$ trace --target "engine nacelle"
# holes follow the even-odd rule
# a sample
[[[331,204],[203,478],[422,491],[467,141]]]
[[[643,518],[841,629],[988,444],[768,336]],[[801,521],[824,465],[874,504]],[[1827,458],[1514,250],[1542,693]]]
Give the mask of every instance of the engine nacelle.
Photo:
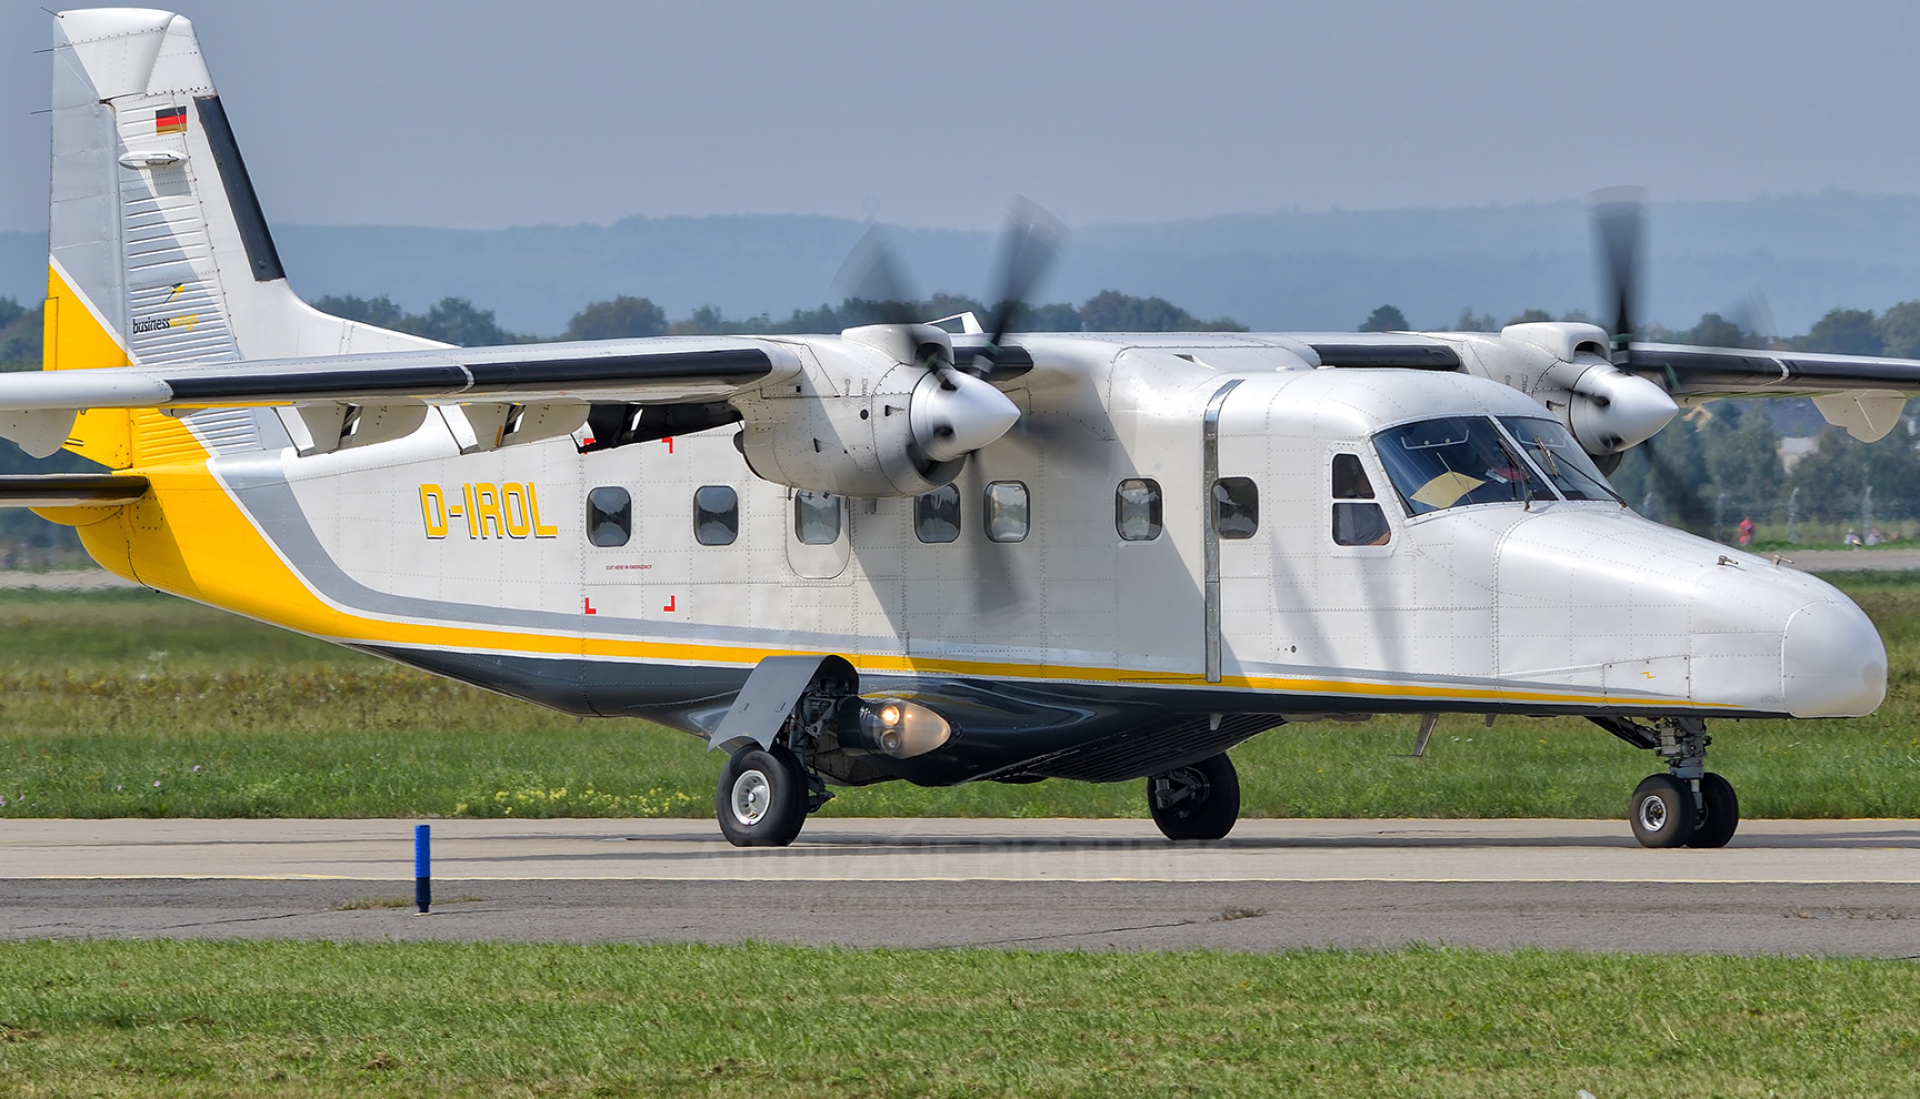
[[[1509,325],[1496,337],[1474,336],[1465,341],[1476,357],[1467,361],[1474,372],[1518,389],[1534,397],[1566,425],[1586,452],[1598,458],[1622,452],[1653,436],[1677,414],[1678,407],[1669,394],[1651,381],[1623,372],[1610,362],[1607,334],[1595,325],[1570,322],[1542,322]]]
[[[838,341],[805,342],[802,376],[751,398],[734,399],[746,420],[738,441],[750,468],[763,479],[796,488],[851,497],[913,496],[942,487],[959,475],[967,455],[999,438],[1019,419],[1019,408],[993,385],[944,365],[930,368],[925,362],[952,363],[951,344],[943,331],[923,325],[892,325],[850,330]]]

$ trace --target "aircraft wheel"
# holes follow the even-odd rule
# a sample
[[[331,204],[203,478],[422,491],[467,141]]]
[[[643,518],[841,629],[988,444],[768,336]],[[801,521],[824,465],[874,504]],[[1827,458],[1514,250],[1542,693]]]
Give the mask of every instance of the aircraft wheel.
[[[1152,817],[1163,834],[1170,840],[1216,840],[1225,837],[1236,823],[1240,805],[1240,789],[1236,769],[1225,753],[1148,779],[1148,800]]]
[[[1736,794],[1730,782],[1715,772],[1702,775],[1700,788],[1703,810],[1691,836],[1686,842],[1690,848],[1717,848],[1725,846],[1735,833],[1739,822],[1739,808]]]
[[[1644,846],[1650,848],[1670,848],[1685,845],[1694,832],[1696,813],[1692,791],[1687,784],[1667,774],[1657,774],[1644,779],[1635,790],[1630,804],[1629,821],[1636,839]]]
[[[720,774],[716,794],[716,814],[721,830],[729,842],[738,847],[760,846],[783,847],[791,844],[800,832],[807,815],[807,780],[799,760],[785,746],[775,745],[767,750],[751,746],[734,753]]]

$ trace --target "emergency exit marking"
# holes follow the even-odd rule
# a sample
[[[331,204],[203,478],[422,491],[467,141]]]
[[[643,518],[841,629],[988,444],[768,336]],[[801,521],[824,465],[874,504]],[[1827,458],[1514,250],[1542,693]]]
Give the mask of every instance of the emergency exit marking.
[[[677,596],[670,596],[667,604],[663,607],[663,611],[668,612],[673,612],[676,608]]]
[[[585,614],[592,615],[597,613],[596,609],[592,607],[590,597],[583,597],[583,606]]]

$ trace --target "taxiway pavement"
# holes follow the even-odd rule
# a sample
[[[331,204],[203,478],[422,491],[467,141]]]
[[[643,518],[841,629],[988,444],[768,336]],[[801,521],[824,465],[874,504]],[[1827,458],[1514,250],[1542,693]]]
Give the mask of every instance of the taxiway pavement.
[[[1223,844],[1169,845],[1146,820],[815,820],[788,850],[734,850],[707,821],[432,821],[436,908],[426,919],[412,916],[412,825],[406,820],[14,820],[0,821],[0,937],[259,937],[569,941],[771,941],[849,945],[1272,950],[1300,947],[1385,948],[1409,943],[1634,951],[1920,956],[1920,821],[1749,821],[1723,851],[1648,851],[1636,846],[1620,821],[1244,820]]]

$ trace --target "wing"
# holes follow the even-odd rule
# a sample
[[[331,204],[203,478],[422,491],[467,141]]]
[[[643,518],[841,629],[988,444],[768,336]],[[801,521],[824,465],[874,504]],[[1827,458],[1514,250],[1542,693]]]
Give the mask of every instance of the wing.
[[[1826,420],[1867,442],[1883,438],[1901,418],[1908,395],[1920,394],[1920,360],[1649,344],[1633,344],[1624,369],[1659,384],[1676,398],[1698,400],[1726,397],[1811,396]]]
[[[1920,360],[1647,344],[1633,344],[1626,370],[1658,382],[1678,397],[1782,396],[1823,394],[1867,389],[1920,395]]]
[[[370,355],[68,370],[0,375],[0,433],[37,457],[53,453],[65,441],[77,412],[98,408],[178,408],[278,406],[305,453],[399,437],[418,427],[430,405],[463,405],[478,448],[570,433],[585,423],[592,409],[714,405],[741,391],[800,371],[800,360],[792,347],[770,340],[662,338],[462,349],[449,348]]]

